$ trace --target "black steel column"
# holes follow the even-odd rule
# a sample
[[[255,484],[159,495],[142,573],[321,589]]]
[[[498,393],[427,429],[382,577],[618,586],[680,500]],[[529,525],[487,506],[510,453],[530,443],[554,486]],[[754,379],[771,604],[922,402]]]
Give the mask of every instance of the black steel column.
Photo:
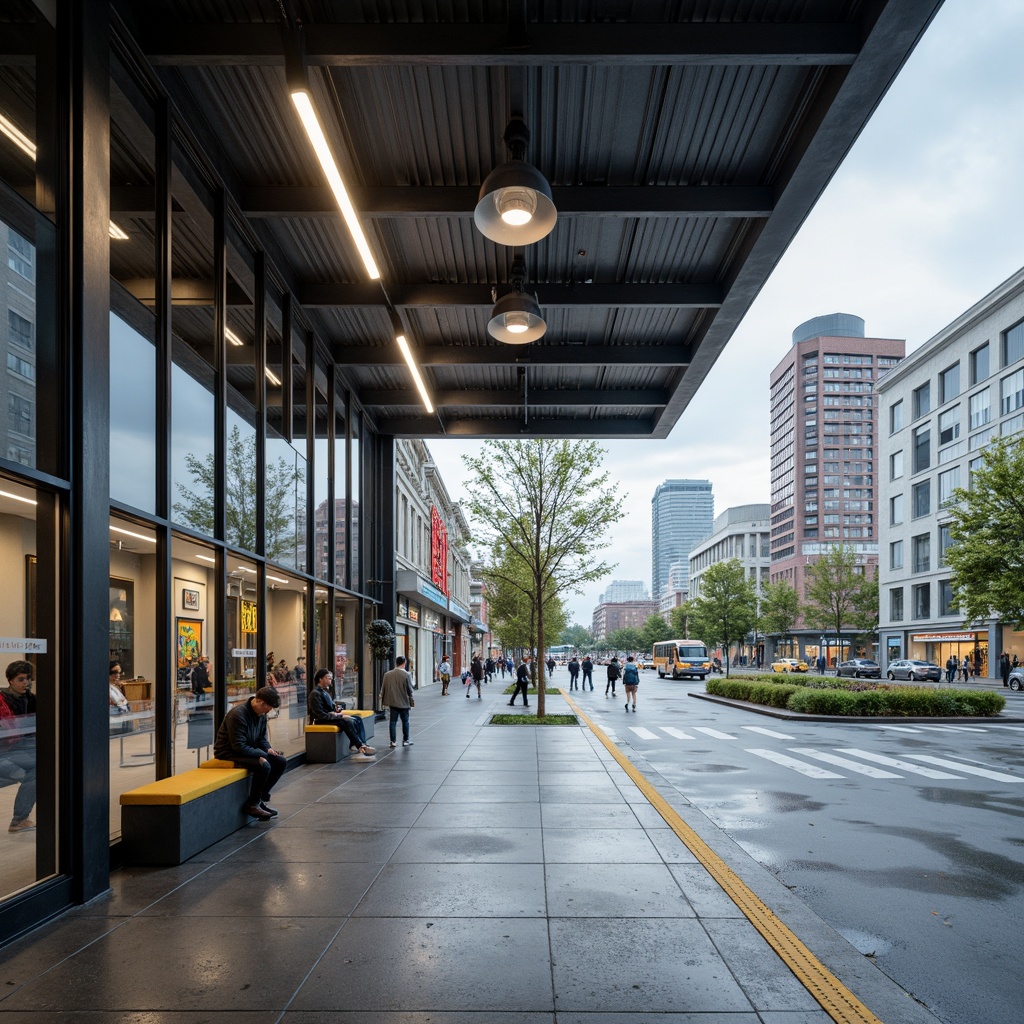
[[[70,824],[75,900],[85,902],[109,888],[109,696],[105,690],[109,653],[109,620],[106,602],[96,601],[96,588],[109,578],[109,116],[109,82],[110,8],[106,0],[81,0],[61,8],[68,23],[60,29],[62,59],[58,63],[68,144],[67,177],[59,194],[59,223],[66,261],[62,283],[67,347],[70,354],[70,430],[71,524],[68,564],[69,621],[67,625],[66,687],[60,695],[67,700],[69,714],[66,752],[70,765]]]

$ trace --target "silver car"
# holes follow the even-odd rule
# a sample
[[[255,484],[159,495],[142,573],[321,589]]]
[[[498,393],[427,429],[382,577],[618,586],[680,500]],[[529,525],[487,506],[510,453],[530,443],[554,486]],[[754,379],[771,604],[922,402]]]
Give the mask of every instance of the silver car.
[[[942,671],[937,664],[921,660],[905,659],[889,662],[886,675],[890,680],[903,679],[914,681],[932,680],[939,682],[942,678]]]

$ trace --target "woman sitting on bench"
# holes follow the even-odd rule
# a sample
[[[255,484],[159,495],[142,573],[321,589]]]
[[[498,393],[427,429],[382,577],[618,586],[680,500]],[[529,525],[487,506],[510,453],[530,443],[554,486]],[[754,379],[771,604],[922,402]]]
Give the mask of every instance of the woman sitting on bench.
[[[315,685],[307,696],[307,708],[311,725],[336,725],[350,738],[350,750],[364,756],[373,756],[376,750],[366,744],[365,730],[361,716],[345,716],[341,711],[336,710],[334,701],[329,691],[334,676],[327,668],[321,668],[314,675]]]

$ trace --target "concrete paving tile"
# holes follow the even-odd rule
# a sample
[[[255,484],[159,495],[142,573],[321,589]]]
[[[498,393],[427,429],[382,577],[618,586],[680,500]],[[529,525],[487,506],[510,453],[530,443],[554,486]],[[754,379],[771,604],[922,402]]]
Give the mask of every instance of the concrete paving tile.
[[[664,828],[652,828],[647,830],[648,837],[655,846],[662,858],[669,864],[690,864],[697,863],[697,858],[673,830]]]
[[[503,918],[546,917],[546,907],[543,866],[539,864],[503,864],[455,863],[444,861],[438,863],[391,863],[385,867],[355,911],[355,918],[429,918],[448,917],[471,918],[492,917]]]
[[[763,1011],[758,1018],[765,1024],[833,1024],[833,1017],[821,1009],[814,1011]]]
[[[278,918],[271,927],[259,919],[206,917],[200,924],[193,918],[137,917],[11,994],[0,1005],[3,1010],[69,1011],[88,1010],[127,1011],[145,1007],[149,1012],[190,1010],[262,1012],[271,1009],[283,1010],[309,970],[309,963],[330,944],[339,927],[337,919]],[[141,971],[139,964],[158,965]],[[272,970],[261,969],[264,964],[273,964]]]
[[[332,1010],[342,1005],[349,1011],[399,1011],[410,1014],[425,1011],[552,1011],[554,1007],[546,920],[540,919],[389,919],[367,918],[348,922],[304,983],[290,1006],[291,1011]]]
[[[180,887],[144,911],[145,916],[219,917],[248,916],[256,918],[301,917],[344,917],[350,915],[382,869],[380,864],[349,863],[339,870],[338,865],[318,860],[307,863],[290,862],[278,866],[255,886],[251,872],[239,871],[235,863],[216,865],[199,877]]]
[[[622,804],[626,803],[621,793],[613,786],[605,782],[597,782],[591,788],[581,787],[565,787],[558,785],[546,785],[541,783],[539,797],[541,801],[547,803],[563,803],[575,800],[592,804]]]
[[[541,829],[491,827],[482,829],[469,827],[433,828],[418,827],[410,831],[391,858],[392,863],[442,863],[457,865],[468,863],[540,863],[544,860]]]
[[[320,827],[307,829],[294,828],[280,829],[266,835],[263,842],[251,845],[236,853],[233,860],[240,863],[278,863],[318,861],[325,864],[368,863],[383,864],[388,860],[408,832],[406,828],[366,827],[345,827],[337,828]]]
[[[565,863],[569,864],[596,863],[614,864],[661,863],[662,857],[646,834],[630,828],[563,828],[544,828],[544,853],[546,863]]]
[[[700,924],[692,919],[592,919],[551,920],[550,927],[557,1010],[560,1022],[563,1012],[592,1010],[640,1013],[646,1010],[673,1012],[751,1011],[750,1004]]]
[[[548,911],[551,917],[625,918],[634,917],[694,917],[695,913],[686,900],[675,878],[664,864],[573,864],[548,864],[545,868],[547,887]]]
[[[283,1017],[280,1024],[553,1024],[554,1017],[552,1012],[533,1013],[529,1012],[504,1012],[494,1011],[480,1012],[440,1011],[435,1010],[420,1012],[381,1012],[365,1011],[349,1012],[343,1010],[288,1012]]]
[[[707,1013],[663,1013],[652,1010],[650,1012],[640,1011],[633,1013],[569,1012],[559,1011],[557,1018],[559,1024],[761,1024],[762,1018],[754,1012],[722,1013],[715,1012]]]
[[[210,864],[191,860],[184,865],[167,867],[124,867],[111,873],[109,891],[86,904],[68,911],[68,917],[127,917],[139,912],[185,883],[211,868]]]
[[[434,783],[422,784],[414,780],[378,781],[374,781],[357,787],[333,790],[319,798],[316,802],[322,804],[343,803],[355,800],[361,803],[384,802],[425,803],[433,799],[438,790],[440,784]]]
[[[541,819],[545,827],[550,828],[643,828],[632,808],[623,802],[590,804],[578,801],[573,803],[553,803],[545,802],[541,804]]]
[[[819,1005],[804,986],[748,920],[728,919],[707,919],[702,922],[713,942],[727,959],[734,976],[755,1008],[761,1011],[810,1011],[820,1009]]]
[[[432,799],[436,803],[458,803],[469,799],[478,803],[510,803],[521,802],[534,803],[539,801],[538,786],[527,782],[510,785],[475,786],[470,789],[457,783],[447,784],[439,788]]]
[[[429,804],[415,823],[415,828],[458,827],[477,828],[485,827],[536,828],[541,827],[541,805],[537,803],[466,802],[460,803]],[[472,793],[468,798],[472,802]]]
[[[280,1011],[229,1011],[219,1010],[213,1015],[208,1011],[191,1011],[150,1013],[146,1011],[106,1011],[102,1010],[38,1011],[4,1011],[4,1024],[158,1024],[210,1024],[215,1019],[218,1024],[275,1024],[280,1018]]]
[[[745,920],[743,913],[707,872],[702,865],[695,861],[691,863],[676,863],[669,866],[680,885],[684,894],[700,919],[719,918],[741,918]]]
[[[425,802],[382,801],[372,802],[360,802],[332,801],[319,801],[306,807],[280,822],[282,827],[293,828],[381,826],[408,827],[415,823],[429,804]]]

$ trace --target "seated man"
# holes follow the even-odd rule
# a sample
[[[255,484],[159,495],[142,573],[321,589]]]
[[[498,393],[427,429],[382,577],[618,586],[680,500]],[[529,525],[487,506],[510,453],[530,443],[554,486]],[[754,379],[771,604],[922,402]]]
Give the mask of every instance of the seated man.
[[[286,767],[286,758],[270,746],[266,715],[280,706],[280,695],[274,687],[264,686],[245,702],[234,706],[227,714],[220,725],[214,743],[215,758],[231,761],[237,766],[251,772],[248,797],[243,809],[246,814],[260,820],[268,820],[278,815],[278,811],[268,805],[272,788],[281,777]]]
[[[334,701],[329,691],[334,676],[327,668],[320,668],[314,676],[315,685],[307,696],[307,708],[310,722],[317,725],[332,724],[339,726],[350,739],[350,750],[366,757],[373,756],[376,750],[365,743],[365,730],[361,716],[348,716],[335,709]]]

